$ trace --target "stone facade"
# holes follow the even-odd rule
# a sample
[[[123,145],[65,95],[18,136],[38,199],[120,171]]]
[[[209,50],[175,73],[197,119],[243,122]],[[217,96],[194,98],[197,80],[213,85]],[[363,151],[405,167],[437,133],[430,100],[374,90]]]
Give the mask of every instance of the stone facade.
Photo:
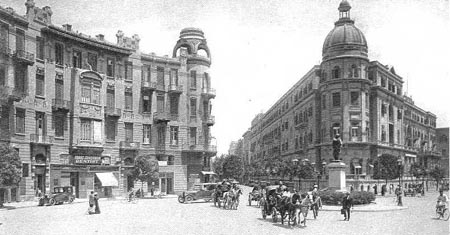
[[[117,34],[117,43],[106,42],[102,34],[93,37],[74,31],[71,25],[66,24],[61,27],[52,24],[51,17],[53,13],[50,7],[37,8],[33,0],[27,0],[27,14],[23,16],[17,15],[13,9],[0,7],[1,36],[0,41],[0,89],[1,125],[0,142],[9,144],[19,152],[23,165],[23,178],[18,188],[8,191],[8,200],[32,199],[38,190],[48,194],[55,186],[74,186],[77,197],[85,198],[90,190],[95,190],[105,197],[111,197],[123,194],[132,187],[141,187],[141,182],[131,182],[127,176],[138,155],[149,155],[158,160],[160,165],[160,180],[144,184],[144,191],[152,187],[167,193],[176,193],[186,190],[195,183],[209,180],[209,176],[201,173],[210,170],[210,158],[216,154],[215,140],[209,133],[215,121],[211,113],[211,101],[215,96],[215,90],[211,87],[210,64],[210,53],[204,34],[200,29],[190,28],[183,29],[173,51],[173,58],[141,52],[139,48],[140,36],[126,37],[121,30]],[[100,178],[95,173],[110,173],[118,182],[119,187],[104,186]]]
[[[322,64],[314,66],[266,112],[257,115],[253,120],[251,126],[244,135],[244,156],[248,156],[249,161],[279,157],[290,160],[310,161],[320,173],[321,167],[333,159],[331,143],[335,134],[340,134],[343,144],[340,157],[347,166],[347,178],[370,179],[373,172],[373,162],[383,154],[389,154],[402,160],[404,166],[404,176],[408,175],[410,165],[417,161],[428,167],[432,166],[440,156],[436,151],[436,116],[416,106],[410,97],[403,94],[403,78],[396,74],[394,67],[384,65],[377,61],[370,61],[367,55],[368,48],[366,39],[350,17],[350,5],[344,0],[339,7],[339,19],[325,40],[322,53]]]

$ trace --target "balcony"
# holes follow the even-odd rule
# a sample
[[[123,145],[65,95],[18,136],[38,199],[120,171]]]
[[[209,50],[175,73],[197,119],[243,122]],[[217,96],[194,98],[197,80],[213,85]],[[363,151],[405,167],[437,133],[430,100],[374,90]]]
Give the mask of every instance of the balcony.
[[[165,143],[159,143],[161,144],[156,144],[155,149],[155,154],[165,154],[166,152],[166,147]]]
[[[204,87],[203,89],[202,87],[202,91],[201,95],[207,98],[207,99],[214,98],[215,98],[216,94],[216,90],[212,88],[208,88]]]
[[[31,144],[48,145],[52,145],[54,140],[54,138],[53,136],[43,135],[34,134],[30,134],[30,142]]]
[[[216,145],[206,144],[194,144],[185,143],[182,147],[182,151],[187,152],[210,152],[215,153],[217,152],[217,148]]]
[[[104,110],[105,116],[115,117],[119,118],[121,115],[121,109],[113,107],[104,106]]]
[[[215,116],[210,115],[206,117],[204,117],[204,122],[205,122],[207,126],[213,126],[215,123]]]
[[[140,148],[140,142],[132,142],[124,141],[120,141],[120,146],[118,147],[122,150],[139,150]]]
[[[11,49],[7,46],[2,46],[4,47],[0,47],[0,54],[5,55],[9,55],[11,53]]]
[[[34,54],[26,51],[24,50],[16,50],[14,54],[14,58],[19,62],[24,63],[28,65],[30,65],[34,64],[35,58]]]
[[[440,157],[441,156],[441,152],[440,152],[433,150],[420,150],[419,153],[423,155],[430,156],[436,156]]]
[[[61,99],[52,99],[52,108],[54,111],[59,110],[67,112],[70,110],[70,101]]]
[[[4,86],[0,86],[0,100],[21,101],[26,95],[27,94],[23,91],[16,89],[12,87]]]
[[[169,86],[168,84],[168,92],[174,94],[181,94],[183,91],[183,86],[181,85],[170,84]]]
[[[156,84],[156,90],[161,91],[165,91],[165,85],[163,84]]]
[[[152,82],[144,81],[142,83],[142,89],[145,90],[151,90],[151,91],[155,90],[157,86],[156,87],[156,82]]]
[[[168,122],[170,121],[170,114],[169,114],[166,112],[154,112],[153,114],[153,118],[155,123]]]

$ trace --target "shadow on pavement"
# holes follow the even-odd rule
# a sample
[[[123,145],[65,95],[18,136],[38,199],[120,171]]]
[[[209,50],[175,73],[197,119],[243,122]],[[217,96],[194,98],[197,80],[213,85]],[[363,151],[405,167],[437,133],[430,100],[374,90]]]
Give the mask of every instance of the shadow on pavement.
[[[13,206],[2,206],[4,207],[0,207],[0,210],[8,210],[19,209]]]

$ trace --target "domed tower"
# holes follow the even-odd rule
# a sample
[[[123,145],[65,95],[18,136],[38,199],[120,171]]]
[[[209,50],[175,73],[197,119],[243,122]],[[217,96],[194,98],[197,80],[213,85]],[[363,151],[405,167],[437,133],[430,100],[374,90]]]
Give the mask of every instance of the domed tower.
[[[350,13],[351,5],[345,0],[343,0],[338,7],[339,14],[339,18],[334,27],[326,37],[323,45],[319,92],[320,98],[320,105],[317,106],[320,111],[320,116],[318,125],[322,127],[319,134],[322,144],[331,144],[332,139],[335,134],[339,133],[343,142],[349,146],[356,142],[360,145],[363,142],[369,142],[368,136],[370,124],[369,115],[369,96],[370,82],[367,69],[369,63],[367,42],[363,33],[355,26],[354,21],[350,17]],[[323,153],[322,156],[332,156],[331,154]]]
[[[211,54],[202,30],[197,28],[186,28],[181,30],[179,39],[176,44],[173,51],[173,58],[177,57],[181,62],[183,69],[186,73],[185,77],[186,81],[182,81],[185,87],[186,95],[181,98],[182,103],[186,102],[187,111],[186,112],[187,124],[186,138],[187,142],[183,148],[184,153],[189,155],[190,159],[196,159],[198,164],[203,164],[205,168],[209,167],[209,157],[216,155],[216,149],[212,147],[215,141],[210,134],[210,128],[215,122],[214,116],[211,115],[212,106],[211,101],[215,96],[215,89],[212,88],[209,70],[211,63]],[[188,165],[188,174],[194,173],[190,168]]]

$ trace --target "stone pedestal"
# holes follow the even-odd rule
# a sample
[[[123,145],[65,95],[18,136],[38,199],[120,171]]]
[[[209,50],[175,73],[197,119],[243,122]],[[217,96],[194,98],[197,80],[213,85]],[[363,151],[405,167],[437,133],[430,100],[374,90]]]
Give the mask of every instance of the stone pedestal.
[[[345,174],[346,164],[340,161],[334,161],[328,165],[329,175],[329,189],[332,191],[343,191],[341,192],[347,191],[346,188],[346,176]]]

